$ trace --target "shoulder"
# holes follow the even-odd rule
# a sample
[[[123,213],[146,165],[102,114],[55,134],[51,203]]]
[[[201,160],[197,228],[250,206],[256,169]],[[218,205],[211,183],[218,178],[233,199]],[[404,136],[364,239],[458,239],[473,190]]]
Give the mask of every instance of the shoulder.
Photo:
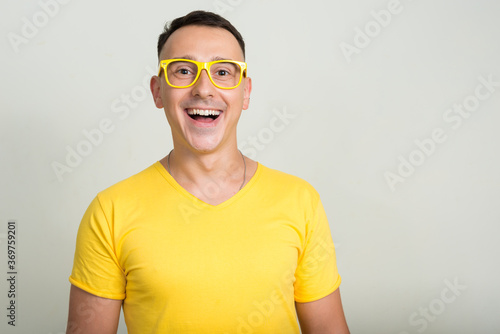
[[[155,189],[155,185],[157,186],[159,181],[160,183],[163,178],[157,165],[160,162],[156,162],[143,170],[129,177],[114,184],[98,193],[97,197],[102,200],[112,200],[120,198],[126,198],[135,197],[149,193]]]
[[[262,183],[266,185],[270,188],[274,188],[283,194],[298,195],[304,199],[306,199],[302,197],[307,197],[314,201],[319,200],[319,195],[315,188],[311,184],[305,180],[297,176],[264,166],[260,163],[261,173],[260,177],[263,182]]]
[[[270,182],[279,183],[283,185],[287,185],[295,187],[299,187],[313,191],[315,191],[313,187],[310,183],[303,179],[299,177],[285,172],[270,168],[259,163],[261,170],[261,177],[265,179]]]

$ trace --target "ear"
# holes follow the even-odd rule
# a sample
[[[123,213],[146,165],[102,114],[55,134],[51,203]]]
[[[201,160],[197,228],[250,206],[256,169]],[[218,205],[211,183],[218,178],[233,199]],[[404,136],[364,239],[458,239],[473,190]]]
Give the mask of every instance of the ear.
[[[150,88],[153,96],[154,102],[157,108],[163,108],[163,102],[161,96],[161,82],[160,84],[161,79],[157,76],[153,76],[150,81]]]
[[[252,82],[251,78],[247,77],[248,78],[244,78],[244,88],[243,105],[242,109],[245,110],[247,110],[249,106],[250,100],[250,96],[252,88]]]

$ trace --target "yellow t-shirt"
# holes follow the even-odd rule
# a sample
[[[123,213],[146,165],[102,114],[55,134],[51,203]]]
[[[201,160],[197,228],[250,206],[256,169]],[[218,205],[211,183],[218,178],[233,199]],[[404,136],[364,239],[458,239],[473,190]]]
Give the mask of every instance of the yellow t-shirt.
[[[69,279],[72,284],[92,294],[106,298],[124,300],[123,309],[129,334],[161,333],[299,333],[294,301],[305,302],[317,300],[335,291],[340,284],[331,234],[324,210],[317,193],[308,183],[296,177],[259,165],[255,174],[245,187],[226,202],[213,206],[201,201],[182,188],[168,173],[161,163],[157,162],[145,170],[99,193],[87,209],[79,228],[73,270]]]

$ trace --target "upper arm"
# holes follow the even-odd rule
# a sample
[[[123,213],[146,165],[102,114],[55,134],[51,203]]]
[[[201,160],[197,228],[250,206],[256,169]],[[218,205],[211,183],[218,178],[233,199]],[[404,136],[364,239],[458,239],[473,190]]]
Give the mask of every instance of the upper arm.
[[[116,334],[118,328],[118,324],[122,300],[116,300],[99,297],[91,294],[72,285],[71,284],[70,297],[69,314],[66,334],[84,334],[88,333],[97,334]]]
[[[349,330],[345,318],[341,301],[339,289],[337,289],[328,296],[312,302],[301,303],[297,302],[295,303],[297,314],[301,328],[302,334],[348,334]]]

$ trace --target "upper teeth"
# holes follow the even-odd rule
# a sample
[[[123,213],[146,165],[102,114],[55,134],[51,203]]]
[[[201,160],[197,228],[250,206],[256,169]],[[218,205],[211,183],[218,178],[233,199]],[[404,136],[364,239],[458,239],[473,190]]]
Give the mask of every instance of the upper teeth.
[[[212,110],[194,109],[188,109],[188,111],[187,111],[189,115],[197,115],[206,116],[213,115],[218,116],[220,113],[220,111],[216,110]]]

